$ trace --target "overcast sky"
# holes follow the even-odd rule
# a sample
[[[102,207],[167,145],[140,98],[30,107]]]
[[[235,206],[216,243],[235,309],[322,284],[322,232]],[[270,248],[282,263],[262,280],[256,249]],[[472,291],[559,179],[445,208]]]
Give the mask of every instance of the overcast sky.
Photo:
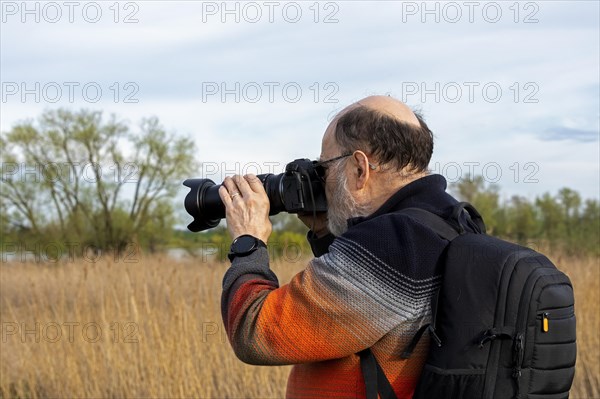
[[[20,121],[40,115],[45,110],[59,107],[95,109],[115,114],[135,127],[142,117],[156,115],[168,130],[195,138],[198,160],[205,163],[197,175],[220,181],[225,174],[235,172],[281,172],[286,162],[298,158],[319,156],[322,135],[331,117],[343,107],[369,94],[390,94],[421,110],[436,137],[431,169],[454,181],[469,170],[499,184],[505,198],[517,194],[531,199],[547,191],[554,194],[565,185],[580,192],[584,198],[599,198],[600,42],[599,1],[469,2],[380,2],[346,1],[324,2],[202,2],[198,1],[72,2],[2,2],[1,67],[2,95],[0,126],[3,134]]]

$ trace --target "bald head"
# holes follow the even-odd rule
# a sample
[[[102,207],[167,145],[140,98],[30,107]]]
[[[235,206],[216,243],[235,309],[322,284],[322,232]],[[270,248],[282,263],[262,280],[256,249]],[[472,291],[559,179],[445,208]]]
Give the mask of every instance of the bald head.
[[[397,171],[414,172],[421,172],[426,171],[433,149],[433,135],[421,117],[410,109],[406,104],[390,96],[369,96],[345,108],[336,116],[327,129],[323,141],[323,153],[352,152],[356,150],[362,150],[382,164],[388,165]]]
[[[412,110],[407,105],[392,97],[378,95],[376,96],[369,96],[355,103],[356,105],[363,106],[407,124],[411,124],[418,128],[420,126],[419,121]]]

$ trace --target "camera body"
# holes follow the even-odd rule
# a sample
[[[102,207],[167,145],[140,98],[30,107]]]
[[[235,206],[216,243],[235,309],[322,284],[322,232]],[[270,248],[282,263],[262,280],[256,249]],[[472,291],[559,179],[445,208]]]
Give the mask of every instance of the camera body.
[[[277,175],[269,174],[263,174],[257,176],[262,182],[270,202],[270,216],[283,212],[301,214],[310,214],[327,211],[327,204],[324,187],[314,168],[316,162],[308,159],[297,159],[286,165],[285,172]],[[182,184],[190,188],[190,192],[185,196],[184,205],[186,210],[195,220],[187,226],[190,231],[197,232],[209,229],[217,226],[221,219],[225,217],[225,207],[218,193],[220,185],[216,185],[211,179],[186,179]]]

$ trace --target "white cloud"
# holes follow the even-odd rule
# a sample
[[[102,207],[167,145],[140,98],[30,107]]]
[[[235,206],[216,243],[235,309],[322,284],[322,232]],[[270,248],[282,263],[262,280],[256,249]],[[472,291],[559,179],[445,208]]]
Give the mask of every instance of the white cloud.
[[[265,19],[265,3],[256,2],[264,14],[259,23],[234,22],[230,14],[227,23],[220,23],[222,15],[202,14],[202,7],[222,2],[138,2],[137,24],[112,23],[111,3],[102,3],[105,18],[96,25],[79,20],[74,23],[21,23],[19,18],[9,20],[1,26],[2,82],[33,83],[96,82],[104,91],[99,103],[86,102],[78,91],[73,102],[63,100],[54,105],[43,99],[37,104],[30,94],[23,103],[18,94],[2,100],[0,128],[5,132],[18,120],[39,115],[44,109],[60,106],[106,110],[136,124],[144,116],[157,115],[167,128],[195,137],[199,159],[225,163],[286,162],[300,156],[316,157],[319,153],[322,133],[334,112],[368,94],[388,92],[422,108],[437,137],[434,162],[498,162],[505,169],[516,163],[538,162],[540,179],[536,185],[505,181],[505,190],[526,195],[570,186],[588,196],[598,196],[598,142],[544,141],[544,133],[554,129],[598,130],[600,101],[598,3],[536,2],[537,11],[519,2],[519,23],[514,22],[513,2],[502,3],[502,19],[497,23],[487,23],[478,8],[474,23],[467,21],[465,4],[458,2],[464,17],[457,23],[448,23],[448,13],[436,24],[431,15],[407,14],[407,4],[422,7],[423,2],[330,2],[339,8],[319,3],[319,23],[314,23],[315,13],[312,2],[300,3],[303,13],[299,23],[287,23],[281,13],[284,3],[280,3],[272,24]],[[223,83],[229,88],[254,82],[264,89],[260,100],[252,104],[243,93],[238,104],[230,93],[222,103],[220,93],[202,99],[206,82]],[[297,103],[286,100],[279,89],[288,82],[301,86],[303,94]],[[503,90],[498,102],[488,101],[481,87],[493,83]],[[137,84],[136,104],[122,103],[127,81]],[[274,100],[269,102],[264,82],[278,82]],[[456,84],[462,91],[462,97],[454,104],[451,99]],[[526,14],[538,18],[538,23],[522,24]],[[467,82],[478,83],[471,102]],[[120,102],[113,102],[115,81],[120,91]],[[324,17],[331,14],[339,23],[323,24]],[[436,90],[436,83],[441,88],[434,94],[423,95],[422,89]],[[420,91],[409,96],[406,90],[416,86]],[[431,3],[427,6],[443,8],[447,3]],[[327,95],[338,103],[323,102]],[[121,9],[121,19],[131,10]],[[538,102],[525,103],[526,96]]]

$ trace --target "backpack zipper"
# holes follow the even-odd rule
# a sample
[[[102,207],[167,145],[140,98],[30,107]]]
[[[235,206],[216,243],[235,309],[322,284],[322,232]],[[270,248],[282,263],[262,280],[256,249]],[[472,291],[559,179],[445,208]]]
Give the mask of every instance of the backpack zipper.
[[[528,309],[533,291],[539,279],[548,276],[556,275],[560,273],[557,269],[547,268],[537,268],[528,277],[525,283],[520,300],[517,316],[516,336],[515,341],[513,359],[515,362],[512,374],[516,381],[517,385],[517,398],[520,393],[520,378],[522,374],[522,365],[524,360],[525,348],[525,341],[527,321]],[[548,312],[547,318],[550,316],[550,309]],[[543,318],[543,313],[541,317]]]
[[[521,366],[523,361],[524,353],[524,333],[520,333],[516,336],[514,345],[513,360],[515,365],[513,371],[512,377],[518,380],[519,379],[521,376]],[[517,397],[519,393],[517,390]],[[517,382],[518,387],[518,381]]]
[[[539,312],[535,319],[540,320],[541,327],[542,333],[548,333],[550,329],[550,321],[555,320],[561,320],[570,318],[575,315],[574,306],[571,306],[563,308],[549,309]]]
[[[549,314],[548,312],[544,312],[543,314],[542,312],[542,331],[545,333],[549,332],[549,322],[548,318]]]
[[[520,394],[520,382],[519,380],[522,374],[522,364],[524,359],[525,343],[525,339],[527,320],[525,314],[529,305],[533,290],[538,280],[544,275],[540,271],[543,269],[535,269],[528,277],[525,283],[520,300],[517,316],[516,334],[513,349],[513,361],[514,363],[512,376],[516,380],[517,390],[517,398]]]

